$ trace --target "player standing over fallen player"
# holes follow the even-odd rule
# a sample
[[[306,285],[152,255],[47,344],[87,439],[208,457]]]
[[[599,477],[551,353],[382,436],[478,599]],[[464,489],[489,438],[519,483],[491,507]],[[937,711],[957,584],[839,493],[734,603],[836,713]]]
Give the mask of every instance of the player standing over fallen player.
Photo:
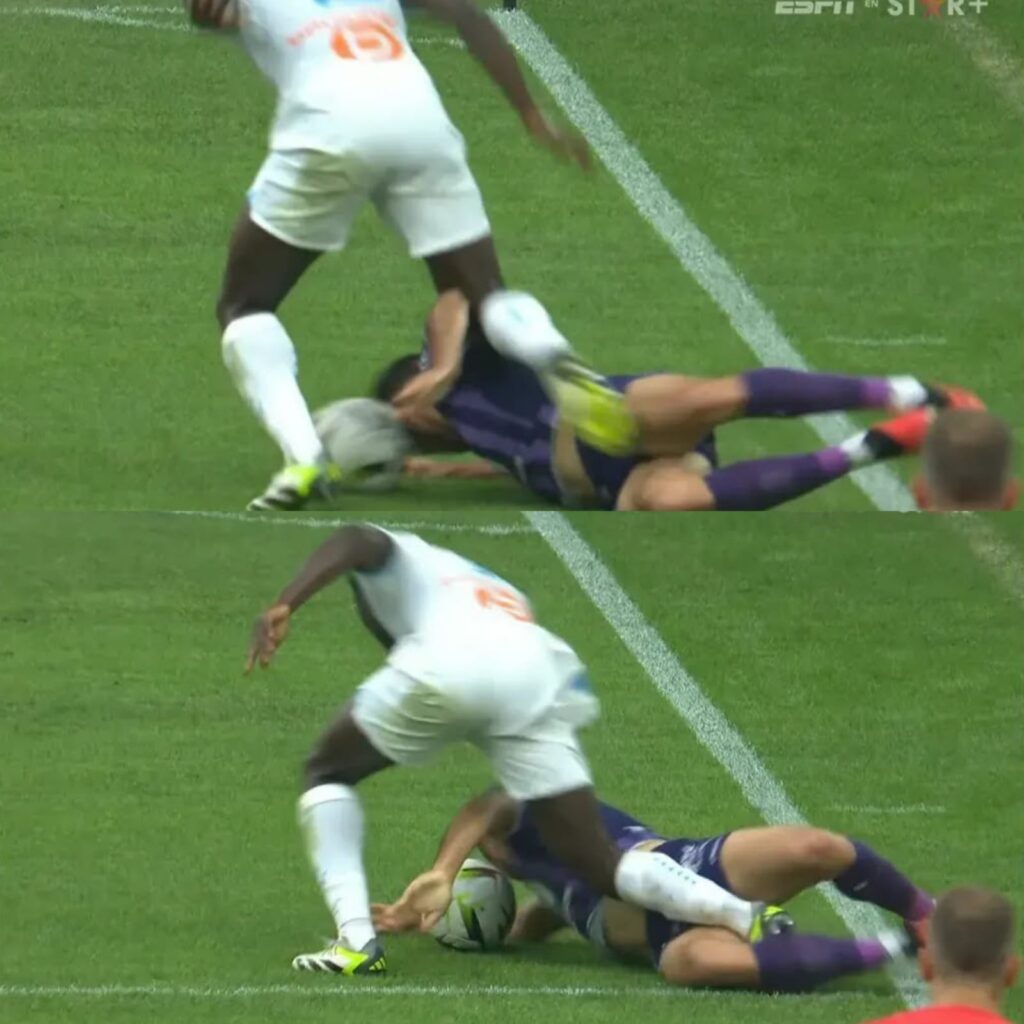
[[[296,349],[275,311],[308,268],[324,252],[343,249],[357,212],[369,201],[404,238],[413,257],[425,259],[438,290],[457,289],[466,296],[496,349],[545,373],[562,412],[600,447],[619,448],[629,443],[632,429],[619,396],[572,356],[570,346],[536,298],[505,290],[482,197],[467,163],[464,139],[449,118],[431,78],[411,48],[400,0],[188,0],[192,22],[206,28],[239,28],[245,49],[278,91],[277,109],[270,135],[270,152],[249,192],[232,237],[217,310],[225,362],[246,402],[282,450],[286,466],[249,506],[255,510],[300,508],[314,491],[326,490],[332,474],[298,383]],[[521,118],[530,135],[557,153],[588,164],[587,146],[580,137],[549,122],[533,100],[511,49],[491,20],[469,0],[406,0],[406,6],[418,7],[453,25]]]
[[[316,875],[337,927],[337,939],[323,950],[295,957],[294,968],[348,974],[381,973],[387,966],[373,927],[362,860],[363,812],[354,787],[365,778],[393,765],[414,763],[455,742],[467,741],[485,752],[505,791],[527,805],[548,849],[596,891],[660,912],[668,919],[718,925],[744,935],[761,927],[771,909],[742,900],[660,853],[621,850],[605,831],[577,731],[597,716],[598,708],[583,665],[568,645],[535,623],[528,600],[520,591],[485,568],[410,534],[391,534],[373,526],[344,526],[323,544],[255,624],[247,666],[266,665],[286,637],[292,612],[340,576],[349,576],[363,623],[388,651],[386,664],[366,680],[321,737],[308,761],[299,812]]]

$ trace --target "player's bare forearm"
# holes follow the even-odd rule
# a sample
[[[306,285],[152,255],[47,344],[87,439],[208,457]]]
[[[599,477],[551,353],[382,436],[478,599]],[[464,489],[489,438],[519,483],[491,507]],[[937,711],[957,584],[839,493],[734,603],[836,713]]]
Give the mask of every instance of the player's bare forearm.
[[[432,869],[441,872],[453,882],[463,863],[488,836],[504,838],[512,828],[517,810],[517,803],[501,790],[491,790],[469,801],[458,813],[450,824],[442,840]]]
[[[449,290],[439,296],[428,317],[426,328],[426,339],[431,368],[454,379],[461,367],[465,348],[465,341],[469,323],[469,303],[459,290]]]
[[[498,478],[507,476],[507,471],[502,468],[484,460],[464,461],[455,462],[418,456],[406,458],[402,472],[409,477],[422,478],[472,479],[474,480]]]
[[[276,603],[294,611],[320,591],[340,577],[355,571],[370,571],[382,567],[391,555],[393,542],[383,531],[368,526],[352,525],[342,527],[316,549],[290,584],[283,589]]]
[[[536,112],[537,108],[512,48],[488,16],[480,10],[472,0],[411,0],[411,5],[418,6],[455,27],[471,54],[484,68],[499,87],[518,114],[525,120]]]
[[[564,920],[538,900],[533,900],[518,911],[508,937],[509,942],[534,943],[542,942],[567,927]]]

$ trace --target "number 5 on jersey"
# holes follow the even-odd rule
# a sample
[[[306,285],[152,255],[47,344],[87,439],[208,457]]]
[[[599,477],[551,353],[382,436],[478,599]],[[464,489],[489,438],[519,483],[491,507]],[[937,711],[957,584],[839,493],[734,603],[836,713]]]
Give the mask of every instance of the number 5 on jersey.
[[[533,622],[533,615],[527,603],[514,591],[488,584],[480,584],[474,589],[475,597],[477,601],[483,608],[497,610],[505,613],[522,622]]]
[[[380,62],[396,60],[404,56],[405,48],[402,40],[395,31],[395,23],[385,15],[365,14],[337,20],[334,26],[331,42],[332,49],[340,59]]]

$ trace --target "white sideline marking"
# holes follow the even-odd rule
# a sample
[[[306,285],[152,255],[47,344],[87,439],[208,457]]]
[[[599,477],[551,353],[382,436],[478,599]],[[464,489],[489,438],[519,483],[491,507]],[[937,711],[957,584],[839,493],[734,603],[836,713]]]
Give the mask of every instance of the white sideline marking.
[[[841,346],[879,348],[941,347],[948,344],[947,339],[939,336],[917,335],[913,336],[886,338],[856,338],[830,337],[826,339],[827,342]]]
[[[324,983],[226,986],[179,986],[163,984],[141,985],[0,985],[0,998],[122,998],[143,996],[152,997],[219,999],[245,999],[272,996],[291,996],[328,999],[417,997],[465,998],[502,997],[565,997],[643,998],[721,1001],[730,997],[727,993],[673,988],[666,986],[515,986],[493,985],[393,985],[382,979],[359,985],[333,982],[323,979]],[[872,993],[840,992],[815,993],[814,999],[828,1001],[861,1000]],[[807,996],[791,996],[802,1000]]]
[[[669,247],[685,271],[689,273],[727,317],[736,332],[763,364],[805,370],[809,367],[768,310],[703,232],[698,228],[590,89],[542,30],[524,11],[495,14],[496,22],[590,144],[640,214]],[[976,517],[966,516],[954,523],[972,551],[1016,599],[1024,600],[1024,559],[1009,542]],[[874,466],[851,474],[850,480],[882,511],[914,511],[916,506],[907,488],[887,466]],[[842,413],[807,418],[807,422],[827,445],[835,445],[859,429]]]
[[[946,22],[948,30],[959,45],[966,52],[983,75],[990,80],[998,91],[1018,115],[1024,117],[1024,66],[993,32],[986,28],[975,18],[948,18]]]
[[[945,814],[947,810],[945,806],[924,804],[883,806],[877,805],[843,805],[833,805],[830,809],[834,811],[881,815],[938,815]]]
[[[527,512],[526,518],[548,543],[656,687],[691,728],[695,736],[738,785],[745,798],[769,824],[807,824],[806,819],[750,745],[708,697],[597,554],[561,514],[552,512]],[[830,885],[818,889],[853,934],[866,937],[890,926],[873,906],[846,900]],[[908,1006],[919,1004],[924,987],[905,963],[889,970],[901,997]]]
[[[199,510],[148,510],[150,514],[240,522],[252,525],[268,525],[316,529],[335,528],[356,522],[366,521],[358,511],[347,517],[301,516],[269,516],[265,514]],[[369,520],[386,529],[405,530],[429,530],[448,533],[476,533],[494,536],[501,536],[533,534],[532,528],[520,522],[502,523],[494,522],[472,523],[414,520],[384,521],[375,519]]]

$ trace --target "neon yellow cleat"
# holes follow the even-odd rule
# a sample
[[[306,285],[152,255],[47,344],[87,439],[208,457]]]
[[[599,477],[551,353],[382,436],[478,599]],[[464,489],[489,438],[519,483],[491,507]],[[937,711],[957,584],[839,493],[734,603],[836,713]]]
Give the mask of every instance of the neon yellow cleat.
[[[364,975],[381,975],[386,973],[387,965],[384,951],[376,940],[371,940],[361,951],[353,951],[337,942],[316,953],[302,954],[293,958],[292,965],[294,969],[304,971],[314,971],[339,974],[347,976]]]
[[[768,904],[761,904],[761,908],[753,922],[748,936],[751,944],[755,944],[767,937],[782,935],[795,929],[795,924],[792,918],[782,907]]]
[[[547,381],[560,416],[573,427],[578,437],[586,443],[608,454],[622,456],[632,453],[637,446],[637,425],[626,405],[624,395],[612,387],[607,380],[574,358],[567,358],[560,361],[548,372]]]
[[[333,464],[319,465],[296,465],[285,467],[274,476],[264,493],[251,500],[247,507],[249,511],[292,511],[302,509],[312,497],[330,498],[333,486],[341,480],[341,470]]]

